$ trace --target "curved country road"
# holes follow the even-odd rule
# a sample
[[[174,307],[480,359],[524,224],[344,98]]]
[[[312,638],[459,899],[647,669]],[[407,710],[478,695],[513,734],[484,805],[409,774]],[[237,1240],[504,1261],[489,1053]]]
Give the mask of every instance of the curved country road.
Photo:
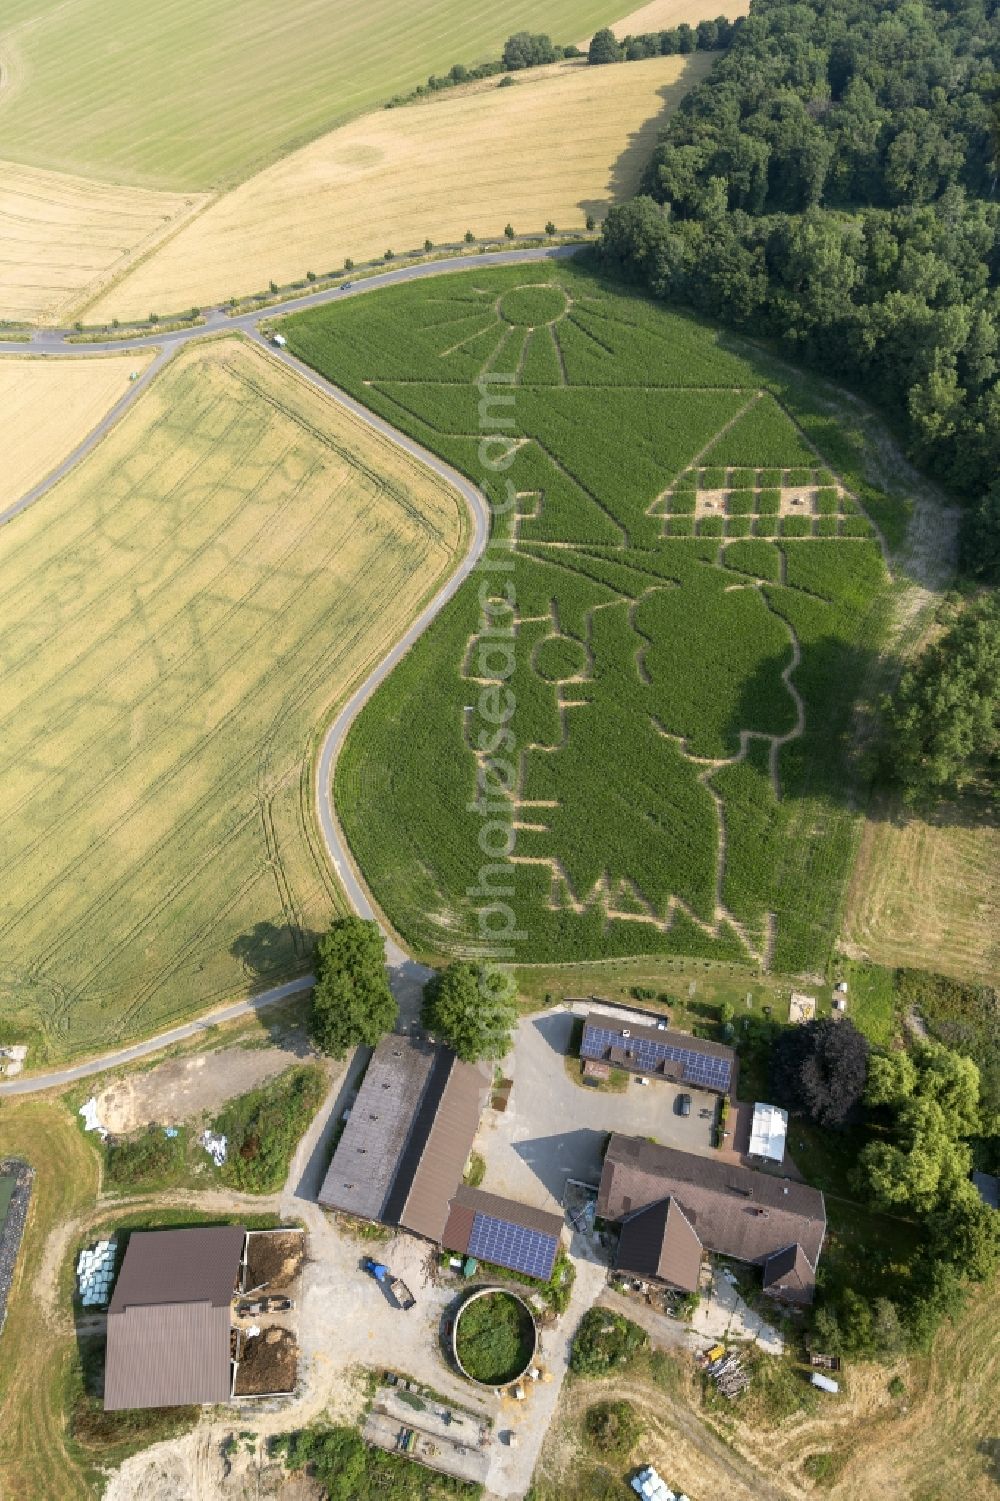
[[[332,793],[334,766],[348,730],[363,706],[474,569],[489,539],[489,505],[480,491],[458,472],[283,350],[268,345],[259,331],[259,323],[292,311],[301,311],[422,277],[487,266],[561,258],[575,254],[579,245],[475,254],[382,273],[344,289],[334,288],[232,319],[219,309],[209,311],[205,324],[152,339],[110,340],[83,346],[67,343],[67,331],[41,331],[28,342],[0,344],[0,355],[22,353],[78,357],[159,345],[162,352],[90,434],[47,478],[0,514],[0,526],[40,498],[95,447],[181,345],[228,330],[244,332],[308,382],[432,470],[459,492],[471,511],[473,526],[468,551],[460,564],[395,645],[342,706],[324,736],[317,761],[314,793],[323,842],[350,904],[361,917],[377,918],[366,890],[354,866],[336,818]],[[145,1057],[217,1025],[260,1010],[310,987],[313,976],[306,975],[220,1008],[137,1043],[55,1071],[0,1081],[0,1096],[29,1094],[61,1086]],[[424,981],[432,972],[411,959],[390,934],[386,934],[386,954],[392,987],[405,1025],[414,1019]]]

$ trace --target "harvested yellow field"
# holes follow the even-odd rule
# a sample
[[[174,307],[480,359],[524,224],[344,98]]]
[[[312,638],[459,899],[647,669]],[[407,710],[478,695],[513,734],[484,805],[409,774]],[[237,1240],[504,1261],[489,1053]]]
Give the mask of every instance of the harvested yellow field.
[[[88,317],[103,320],[205,305],[302,277],[310,269],[321,275],[351,257],[357,262],[422,246],[426,237],[436,243],[458,242],[470,227],[478,236],[501,236],[508,221],[520,232],[541,231],[550,219],[561,229],[582,228],[588,213],[599,218],[611,203],[633,193],[666,116],[712,65],[710,53],[665,57],[605,69],[563,62],[518,78],[514,87],[497,88],[496,80],[413,106],[370,114],[310,144],[220,199],[88,310]]]
[[[39,1060],[96,1052],[309,968],[313,940],[343,900],[314,827],[312,752],[316,737],[348,690],[383,656],[449,569],[468,532],[467,512],[457,493],[390,441],[254,347],[233,336],[188,349],[172,360],[93,452],[37,502],[0,529],[0,582],[4,651],[0,707],[0,950],[4,957],[0,997],[7,1026],[36,1042]]]
[[[1000,822],[987,811],[945,813],[932,823],[894,808],[887,816],[867,821],[850,889],[844,925],[845,946],[882,964],[932,969],[965,981],[996,981],[1000,971]]]
[[[114,356],[49,359],[34,357],[0,356],[0,411],[3,415],[4,445],[0,479],[0,510],[13,503],[47,476],[87,436],[129,387],[131,372],[144,370],[156,354],[154,350]]]
[[[722,15],[731,20],[747,16],[750,9],[749,0],[647,0],[649,1],[612,24],[611,29],[618,38],[669,29],[684,23],[694,26],[701,20],[713,20]],[[589,45],[589,37],[577,43],[581,46]]]
[[[0,319],[40,322],[64,320],[85,297],[92,298],[106,282],[159,242],[169,231],[206,201],[204,196],[123,187],[0,161]]]

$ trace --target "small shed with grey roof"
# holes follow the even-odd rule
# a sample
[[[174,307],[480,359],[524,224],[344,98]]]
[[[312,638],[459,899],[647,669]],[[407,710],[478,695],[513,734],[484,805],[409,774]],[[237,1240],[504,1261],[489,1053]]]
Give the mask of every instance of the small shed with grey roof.
[[[104,1410],[228,1402],[231,1392],[231,1305],[237,1286],[247,1236],[243,1226],[220,1226],[132,1233],[108,1312]]]
[[[984,1203],[995,1210],[1000,1210],[1000,1177],[977,1171],[972,1173],[972,1181]]]

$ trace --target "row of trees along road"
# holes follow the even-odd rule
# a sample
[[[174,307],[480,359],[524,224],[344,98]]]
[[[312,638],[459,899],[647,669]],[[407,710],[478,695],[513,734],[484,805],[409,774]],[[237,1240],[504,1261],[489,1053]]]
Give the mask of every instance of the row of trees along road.
[[[315,1045],[334,1058],[343,1058],[350,1048],[361,1045],[372,1047],[398,1024],[398,1007],[388,983],[383,936],[377,924],[354,916],[337,919],[317,943],[315,958],[316,983],[312,994],[310,1028]],[[517,1018],[516,987],[511,974],[494,966],[457,961],[432,978],[425,988],[422,1021],[430,1035],[453,1049],[459,1058],[468,1062],[499,1059],[508,1051]]]

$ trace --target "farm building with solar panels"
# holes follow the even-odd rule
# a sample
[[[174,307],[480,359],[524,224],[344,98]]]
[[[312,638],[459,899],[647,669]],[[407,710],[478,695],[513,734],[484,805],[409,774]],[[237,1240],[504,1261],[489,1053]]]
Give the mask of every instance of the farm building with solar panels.
[[[561,1217],[481,1190],[461,1185],[451,1202],[449,1216],[442,1239],[444,1249],[475,1258],[542,1281],[548,1281],[551,1276],[559,1247],[563,1222]]]
[[[319,1204],[352,1217],[410,1231],[446,1249],[545,1281],[551,1275],[563,1222],[560,1216],[535,1210],[529,1206],[464,1186],[462,1179],[492,1080],[489,1068],[465,1063],[443,1046],[406,1036],[390,1035],[378,1043],[320,1191]]]
[[[807,1185],[707,1157],[660,1146],[643,1138],[615,1134],[605,1155],[596,1214],[621,1228],[615,1264],[618,1270],[688,1292],[697,1291],[704,1252],[713,1253],[762,1267],[763,1290],[775,1299],[794,1304],[810,1304],[814,1295],[816,1270],[827,1229],[823,1193]]]
[[[622,1021],[604,1014],[592,1013],[585,1019],[580,1051],[582,1060],[609,1064],[673,1082],[723,1094],[731,1093],[736,1069],[736,1054],[732,1048],[670,1030],[663,1021],[648,1025]]]

